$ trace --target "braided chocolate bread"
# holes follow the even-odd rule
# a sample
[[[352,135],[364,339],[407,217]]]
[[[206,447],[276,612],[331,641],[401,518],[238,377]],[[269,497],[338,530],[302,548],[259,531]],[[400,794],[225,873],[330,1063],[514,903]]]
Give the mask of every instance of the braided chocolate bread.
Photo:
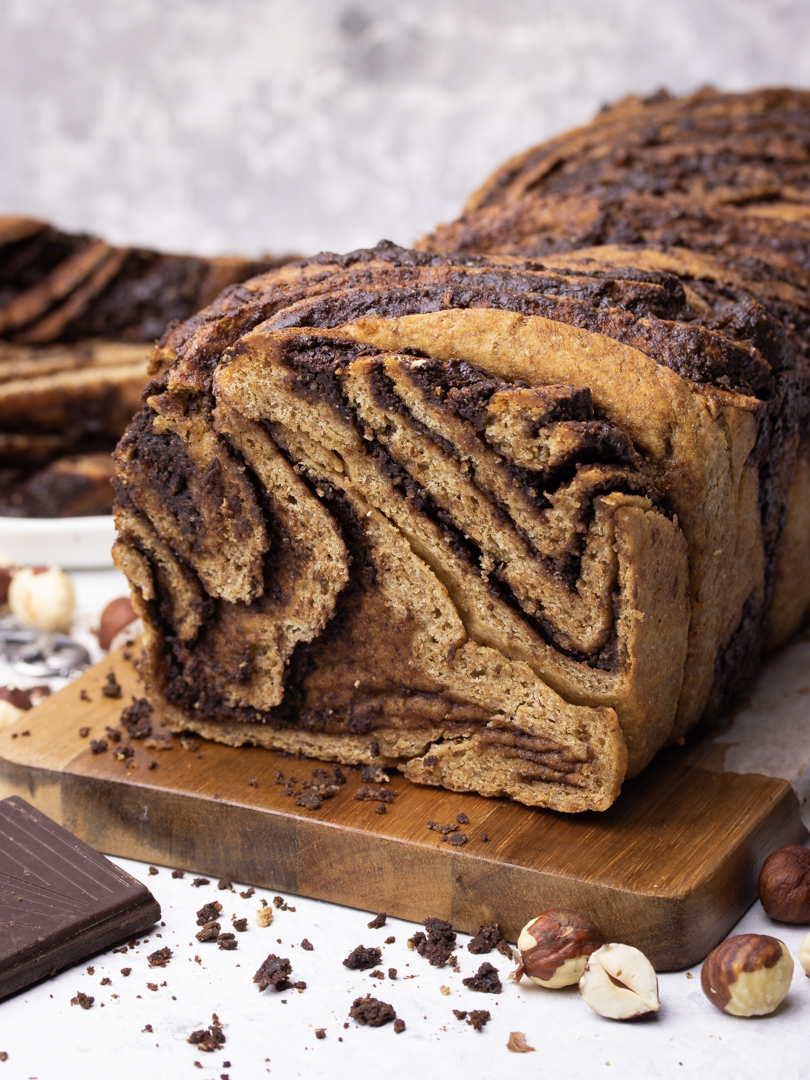
[[[155,381],[117,450],[116,563],[127,575],[145,625],[143,674],[149,698],[172,730],[189,729],[230,744],[252,743],[336,760],[394,766],[416,781],[570,811],[606,808],[656,751],[722,704],[763,649],[787,489],[795,472],[799,374],[778,321],[739,283],[737,304],[750,304],[751,318],[729,318],[723,290],[696,292],[670,271],[589,263],[550,270],[521,258],[423,254],[385,244],[344,257],[325,255],[275,270],[225,292],[213,305],[166,335],[153,356]]]

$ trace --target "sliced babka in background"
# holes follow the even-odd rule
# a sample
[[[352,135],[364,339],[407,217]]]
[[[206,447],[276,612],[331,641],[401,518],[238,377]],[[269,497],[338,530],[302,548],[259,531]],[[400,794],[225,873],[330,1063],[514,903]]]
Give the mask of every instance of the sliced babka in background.
[[[114,246],[88,235],[65,233],[41,221],[18,217],[0,218],[0,515],[59,516],[110,511],[112,500],[110,451],[139,405],[151,348],[171,321],[185,319],[212,300],[225,287],[281,263],[285,259],[203,258]],[[71,458],[53,467],[49,463],[68,454]]]

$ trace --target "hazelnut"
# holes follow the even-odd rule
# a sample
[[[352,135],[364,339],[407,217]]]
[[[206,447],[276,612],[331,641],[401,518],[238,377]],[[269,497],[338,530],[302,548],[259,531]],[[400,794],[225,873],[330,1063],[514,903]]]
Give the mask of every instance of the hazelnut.
[[[630,1019],[658,1010],[660,1006],[656,973],[648,959],[640,950],[626,944],[608,943],[597,950],[588,958],[579,986],[581,996],[593,1010],[603,1016],[613,1019]]]
[[[767,915],[774,920],[794,924],[810,924],[810,850],[800,845],[787,845],[772,853],[763,864],[758,883],[760,900]]]
[[[810,933],[804,937],[798,952],[798,959],[806,975],[810,976]]]
[[[524,974],[535,984],[548,988],[558,988],[576,984],[583,974],[588,957],[604,944],[604,937],[597,927],[587,918],[566,910],[550,910],[532,918],[521,931],[517,943],[521,956],[521,964],[516,974],[517,981]]]
[[[110,602],[104,609],[101,616],[98,633],[99,644],[102,649],[109,651],[114,640],[119,633],[127,628],[138,617],[128,596],[118,598]]]
[[[766,1015],[774,1011],[785,997],[790,986],[794,967],[792,959],[784,943],[767,935],[743,934],[731,937],[711,952],[704,963],[701,974],[701,983],[704,993],[717,1008],[732,1015],[744,1017]]]
[[[25,567],[14,573],[9,589],[8,598],[12,613],[29,626],[53,632],[66,632],[70,629],[75,609],[75,595],[72,582],[68,575],[58,567],[43,568]]]

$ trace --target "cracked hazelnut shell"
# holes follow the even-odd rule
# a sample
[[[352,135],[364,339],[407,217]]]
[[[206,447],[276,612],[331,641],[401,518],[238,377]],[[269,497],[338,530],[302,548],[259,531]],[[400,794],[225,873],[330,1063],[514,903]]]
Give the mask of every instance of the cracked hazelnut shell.
[[[600,930],[588,919],[572,911],[553,909],[536,916],[525,925],[518,938],[517,945],[521,955],[521,964],[517,974],[518,979],[524,974],[537,985],[547,988],[558,988],[576,984],[583,974],[588,957],[604,944],[604,938]]]
[[[701,970],[701,986],[708,999],[719,1009],[731,1015],[744,1017],[768,1015],[778,1007],[789,990],[794,968],[793,961],[784,943],[768,935],[742,934],[728,939],[709,954]]]
[[[647,957],[635,947],[618,943],[608,943],[597,950],[589,957],[579,984],[580,994],[585,1002],[596,1012],[608,1018],[621,1020],[632,1019],[658,1010],[660,1006],[656,973]]]
[[[787,845],[772,853],[763,864],[758,883],[760,900],[767,915],[777,921],[794,924],[810,924],[810,850],[800,845]]]

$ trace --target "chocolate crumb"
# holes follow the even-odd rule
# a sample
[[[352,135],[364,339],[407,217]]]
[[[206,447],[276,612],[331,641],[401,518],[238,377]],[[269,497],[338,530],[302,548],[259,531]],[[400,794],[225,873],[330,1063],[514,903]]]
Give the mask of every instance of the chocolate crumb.
[[[196,877],[191,883],[192,887],[199,887],[210,884],[210,879],[203,877]]]
[[[273,904],[275,908],[281,909],[285,904],[283,897],[279,896],[275,896],[273,899]]]
[[[467,1024],[473,1026],[474,1030],[481,1031],[486,1023],[491,1019],[491,1013],[487,1010],[471,1010],[466,1021]]]
[[[479,839],[483,842],[488,842],[490,839],[490,835],[484,832],[479,835]]]
[[[146,1024],[144,1028],[142,1029],[142,1033],[153,1033],[153,1028],[151,1024]]]
[[[427,936],[421,931],[416,933],[408,942],[409,946],[413,948],[422,956],[428,959],[431,966],[441,967],[449,962],[451,966],[455,966],[455,958],[452,954],[456,944],[456,935],[450,923],[444,920],[433,918],[427,918],[424,922],[427,932]]]
[[[459,831],[459,825],[455,823],[450,823],[443,825],[441,825],[436,822],[428,822],[427,828],[443,836]]]
[[[130,976],[132,969],[131,967],[125,967],[120,970],[121,975],[125,977]]]
[[[304,938],[300,944],[301,948],[307,951],[313,951],[314,947],[308,939]]]
[[[373,997],[367,996],[355,998],[349,1013],[350,1017],[362,1025],[377,1027],[381,1026],[396,1019],[396,1013],[392,1006]]]
[[[463,833],[457,833],[442,838],[442,841],[450,844],[454,846],[460,846],[467,843],[467,836]]]
[[[235,950],[238,945],[238,941],[233,933],[221,933],[217,939],[219,949],[229,951]]]
[[[397,975],[397,969],[392,967],[388,968],[388,979],[392,980],[396,979]]]
[[[148,981],[146,985],[149,990],[156,992],[158,988],[157,984],[149,982]]]
[[[166,967],[172,958],[173,952],[168,946],[166,946],[158,950],[148,956],[148,965],[150,968],[155,967]]]
[[[198,941],[203,942],[216,941],[221,931],[221,926],[219,922],[211,921],[203,926],[203,929],[195,935]]]
[[[91,728],[87,726],[79,727],[79,736],[82,738],[88,738]]]
[[[152,876],[157,875],[159,872],[157,868],[153,866],[150,865],[148,868],[148,874]]]
[[[131,739],[147,739],[152,733],[152,726],[150,720],[153,710],[151,705],[145,697],[138,698],[132,697],[132,704],[124,709],[121,714],[120,721],[125,727]]]
[[[370,977],[375,978],[382,980],[386,979],[385,978],[385,974],[381,969],[376,969],[372,971]]]
[[[193,737],[187,736],[181,736],[180,743],[182,748],[191,752],[195,752],[199,750],[199,741]]]
[[[232,919],[232,924],[234,928],[237,932],[246,932],[248,928],[248,922],[247,918],[242,918],[240,919]]]
[[[453,1013],[458,1020],[462,1020],[466,1018],[468,1014],[466,1010],[462,1010],[452,1009]]]
[[[133,758],[135,753],[134,749],[131,745],[127,744],[120,747],[114,752],[113,756],[115,760],[127,762],[129,759]]]
[[[121,732],[119,727],[113,727],[107,724],[105,728],[108,740],[112,743],[120,743],[121,739]]]
[[[219,879],[217,886],[219,890],[224,891],[228,890],[235,891],[233,888],[233,884],[231,879],[227,877],[222,877],[224,878]]]
[[[497,951],[511,961],[517,958],[509,944],[505,940],[501,940],[497,946]]]
[[[87,971],[88,975],[92,975],[91,976],[95,974],[95,970],[94,966],[91,965],[87,967]]]
[[[92,700],[85,689],[80,690],[80,700],[87,702],[91,702]]]
[[[460,824],[468,824],[470,820],[469,816],[466,813],[462,812],[456,816],[456,821]]]
[[[366,948],[364,945],[359,945],[353,950],[346,959],[342,962],[344,966],[351,970],[365,970],[379,964],[381,960],[381,950],[377,947]]]
[[[502,990],[502,985],[496,968],[488,962],[483,962],[475,975],[462,980],[463,984],[473,991],[479,992],[499,994]]]
[[[250,776],[247,781],[248,785],[255,788],[257,787],[257,778],[254,776]]]
[[[383,927],[386,923],[387,919],[387,915],[384,911],[378,914],[367,924],[368,928],[375,929]]]
[[[102,753],[108,750],[108,744],[106,740],[102,738],[103,739],[91,740],[90,745],[91,751],[94,755]]]
[[[204,926],[216,920],[222,911],[222,904],[216,901],[204,905],[196,913],[196,923],[200,926]]]
[[[299,991],[299,993],[304,991],[307,987],[307,983],[304,981],[299,981],[292,984],[293,987]]]
[[[255,887],[249,887],[248,889],[239,893],[240,897],[243,899],[248,899],[254,895],[255,891]]]
[[[379,803],[375,808],[375,813],[379,814],[383,814],[387,813],[385,803]]]
[[[396,939],[393,935],[385,939],[385,943],[386,945],[395,943]]]
[[[117,681],[114,672],[110,671],[106,676],[106,680],[101,689],[103,696],[114,699],[122,697],[122,691],[121,687]]]
[[[193,1032],[186,1041],[194,1045],[200,1050],[207,1052],[212,1052],[220,1049],[227,1042],[218,1017],[214,1012],[211,1024],[208,1029],[201,1029]],[[195,1060],[195,1065],[200,1067]]]
[[[153,760],[152,762],[151,760],[147,766],[148,771],[149,770],[154,770],[158,768],[158,762]]]
[[[260,993],[272,985],[277,992],[290,988],[291,984],[289,978],[292,973],[292,967],[288,958],[283,959],[274,954],[269,954],[253,977],[253,982],[259,986]]]
[[[320,1028],[315,1030],[315,1037],[320,1040],[325,1038],[325,1028]]]
[[[393,802],[397,795],[397,791],[392,789],[374,788],[367,784],[363,784],[354,795],[355,801],[375,801],[389,804]]]
[[[400,1018],[394,1019],[393,1029],[396,1034],[400,1034],[404,1031],[406,1027],[405,1022]]]
[[[502,935],[498,924],[480,924],[474,934],[467,946],[469,952],[475,954],[481,954],[488,953],[502,941]]]
[[[176,869],[172,871],[171,877],[174,879],[182,879],[185,875],[185,871],[181,869]]]

